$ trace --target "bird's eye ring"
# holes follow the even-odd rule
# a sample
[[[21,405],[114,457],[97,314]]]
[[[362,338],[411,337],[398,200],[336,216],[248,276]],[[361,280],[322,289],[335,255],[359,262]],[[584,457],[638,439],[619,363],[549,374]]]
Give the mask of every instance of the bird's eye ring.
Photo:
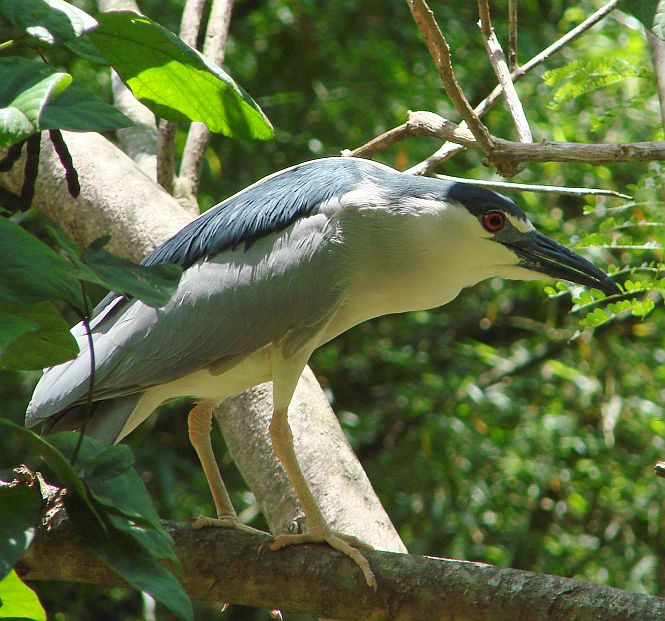
[[[504,226],[506,221],[506,217],[504,213],[500,211],[492,210],[483,215],[482,220],[483,225],[486,230],[491,233],[496,233],[501,230]]]

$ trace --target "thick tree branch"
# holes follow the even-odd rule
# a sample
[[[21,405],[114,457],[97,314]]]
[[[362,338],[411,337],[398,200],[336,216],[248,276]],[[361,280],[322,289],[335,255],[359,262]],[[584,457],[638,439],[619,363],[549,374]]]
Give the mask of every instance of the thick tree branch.
[[[320,617],[355,620],[410,621],[417,619],[469,621],[655,621],[665,617],[665,599],[553,576],[468,562],[374,551],[366,553],[376,574],[379,586],[376,592],[368,588],[351,560],[326,546],[305,545],[274,552],[262,548],[262,536],[224,529],[193,530],[189,525],[167,523],[167,528],[173,537],[183,567],[179,578],[191,596],[201,600],[221,601]],[[109,586],[124,586],[123,581],[99,562],[94,553],[80,545],[72,529],[65,520],[48,534],[42,530],[18,567],[19,574],[28,581],[51,580],[79,582]]]
[[[468,102],[457,80],[452,67],[450,49],[448,44],[425,0],[406,0],[417,25],[425,39],[429,51],[434,61],[442,82],[455,107],[468,126],[478,142],[487,153],[492,147],[490,134]]]

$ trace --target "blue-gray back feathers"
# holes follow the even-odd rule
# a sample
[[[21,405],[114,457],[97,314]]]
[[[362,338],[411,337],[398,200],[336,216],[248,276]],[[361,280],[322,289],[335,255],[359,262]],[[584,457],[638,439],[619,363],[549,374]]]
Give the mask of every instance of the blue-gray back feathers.
[[[233,249],[242,244],[247,248],[258,239],[268,234],[283,230],[296,220],[309,214],[323,202],[342,195],[362,179],[360,168],[355,160],[323,160],[316,165],[304,164],[267,178],[220,203],[186,226],[144,259],[143,265],[152,265],[166,262],[177,263],[185,269],[200,259],[213,256],[227,249]]]

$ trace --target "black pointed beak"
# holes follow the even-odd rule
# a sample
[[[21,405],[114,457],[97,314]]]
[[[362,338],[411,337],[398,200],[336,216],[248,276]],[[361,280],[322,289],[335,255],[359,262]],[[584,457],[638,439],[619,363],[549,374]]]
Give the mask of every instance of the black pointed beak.
[[[590,262],[572,251],[566,247],[535,231],[526,235],[518,240],[512,240],[507,244],[521,259],[519,266],[527,269],[543,273],[553,278],[567,280],[571,282],[598,289],[607,295],[621,294],[621,291],[612,279]]]

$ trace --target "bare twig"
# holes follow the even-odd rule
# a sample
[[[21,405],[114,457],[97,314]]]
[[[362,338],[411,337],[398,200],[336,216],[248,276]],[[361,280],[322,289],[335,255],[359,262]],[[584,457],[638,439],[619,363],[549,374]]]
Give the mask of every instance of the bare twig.
[[[492,27],[488,0],[478,0],[478,4],[480,19],[480,26],[491,65],[502,88],[505,100],[515,125],[520,141],[528,143],[533,141],[528,122],[511,77],[505,55]],[[499,171],[503,175],[512,176],[520,170],[521,166],[506,168]]]
[[[649,141],[634,143],[604,144],[594,144],[552,141],[543,141],[536,144],[523,143],[505,140],[497,137],[492,137],[494,148],[488,159],[507,159],[519,161],[597,162],[660,161],[665,160],[665,141]],[[481,148],[478,143],[472,144],[470,131],[430,112],[411,112],[407,124],[413,126],[418,135],[431,135],[462,144],[466,147]]]
[[[518,68],[517,53],[517,0],[508,0],[509,33],[508,55],[508,59],[510,70],[513,71]]]
[[[492,149],[492,144],[489,132],[472,109],[457,81],[452,67],[449,46],[425,0],[406,0],[417,26],[426,40],[428,49],[434,61],[443,84],[455,107],[485,152],[489,153]]]
[[[159,135],[157,157],[157,161],[156,180],[169,194],[173,195],[174,188],[175,166],[175,141],[177,130],[177,124],[161,118],[159,126]]]
[[[210,137],[210,132],[203,123],[191,123],[184,150],[179,174],[175,187],[175,196],[182,205],[192,209],[197,209],[196,196],[200,180],[200,173],[205,153]],[[207,27],[203,49],[203,53],[214,63],[221,65],[224,57],[224,50],[229,28],[233,4],[232,0],[213,0]]]
[[[619,5],[619,0],[611,0],[551,45],[546,48],[523,65],[512,72],[511,77],[514,82],[520,79],[537,66],[541,64],[585,32],[613,11]],[[431,157],[405,171],[414,174],[427,174],[438,165],[464,148],[458,144],[452,143],[445,143]],[[374,146],[374,150],[366,148],[370,143],[346,152],[347,155],[362,155],[368,157],[378,149],[404,139],[412,134],[408,133],[385,144],[380,136],[370,141]],[[478,116],[484,115],[498,100],[503,92],[499,84],[474,110]],[[390,129],[388,133],[395,131]]]
[[[186,0],[181,20],[179,35],[183,41],[192,47],[196,48],[203,11],[207,0]]]
[[[661,117],[664,128],[665,126],[665,41],[657,37],[647,29],[646,34],[647,40],[650,48],[659,99],[661,112]]]
[[[537,66],[541,64],[557,53],[600,21],[615,9],[619,4],[619,0],[611,0],[578,25],[520,67],[516,68],[511,74],[513,82],[518,81]],[[425,174],[463,149],[464,148],[452,143],[446,143],[427,159],[408,170],[413,174]],[[492,108],[503,92],[502,87],[498,86],[473,110],[481,117]]]
[[[632,196],[620,193],[612,190],[593,188],[562,187],[545,185],[516,183],[500,181],[474,180],[442,174],[435,174],[434,177],[439,179],[461,183],[466,183],[488,188],[505,190],[506,191],[525,191],[541,193],[551,193],[564,195],[585,196],[609,196],[616,197],[628,200],[632,200]]]
[[[652,141],[633,143],[609,144],[593,144],[566,142],[544,141],[537,143],[525,143],[510,141],[493,136],[494,149],[488,159],[491,166],[495,159],[520,162],[524,161],[593,162],[617,162],[665,160],[665,141]],[[392,131],[391,138],[394,143],[396,134],[402,139],[411,136],[428,136],[437,137],[470,148],[481,148],[469,130],[431,112],[419,111],[410,113],[406,123]],[[346,154],[355,156],[369,157],[383,146],[384,135],[365,145]]]
[[[177,127],[176,123],[162,119],[159,126],[159,138],[157,172],[157,181],[168,193],[173,194],[175,174],[175,139]],[[186,43],[192,47],[196,48],[204,8],[207,0],[187,0],[182,15],[179,36]]]
[[[155,115],[146,107],[137,100],[129,89],[122,81],[113,69],[111,73],[114,105],[134,122],[134,126],[117,130],[116,134],[123,151],[152,179],[156,178],[157,163],[158,137]],[[139,13],[140,12],[135,0],[99,0],[99,7],[100,11],[127,10]]]

